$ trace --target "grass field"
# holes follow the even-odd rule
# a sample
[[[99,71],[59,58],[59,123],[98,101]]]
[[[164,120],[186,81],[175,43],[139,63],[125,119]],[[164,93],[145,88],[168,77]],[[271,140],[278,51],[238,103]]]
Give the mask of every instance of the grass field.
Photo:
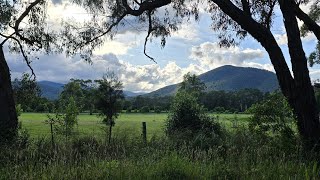
[[[262,136],[245,128],[232,128],[247,125],[250,115],[238,114],[209,114],[218,120],[229,131],[224,131],[221,136],[203,136],[199,134],[194,137],[189,137],[184,134],[176,136],[164,136],[163,130],[167,114],[154,114],[124,113],[120,115],[116,122],[111,143],[105,141],[102,128],[106,127],[96,115],[80,114],[77,128],[80,135],[69,138],[55,138],[54,143],[48,138],[41,138],[49,135],[49,125],[44,123],[47,118],[47,114],[35,113],[24,113],[20,118],[23,127],[27,129],[33,140],[31,141],[22,135],[13,145],[0,149],[0,179],[296,179],[320,179],[320,169],[319,162],[320,156],[315,152],[304,154],[299,138],[291,135],[292,141],[287,141],[286,136]],[[146,121],[149,141],[145,143],[140,139],[142,121]],[[151,138],[154,134],[159,137]]]
[[[128,134],[132,133],[135,135],[141,134],[141,123],[146,121],[147,125],[147,129],[148,137],[163,135],[164,131],[165,120],[167,117],[166,113],[157,114],[153,113],[148,113],[144,114],[140,113],[122,113],[116,121],[116,124],[114,128],[114,133],[120,133],[124,130]],[[43,136],[48,136],[50,132],[50,128],[48,124],[45,124],[45,120],[48,119],[46,113],[23,113],[19,118],[22,124],[23,128],[27,129],[32,138],[42,137]],[[96,115],[80,114],[78,117],[78,126],[74,129],[83,135],[98,135],[103,133],[103,128],[107,126],[102,123],[101,118]],[[227,127],[231,127],[236,123],[234,123],[237,118],[237,124],[243,124],[247,122],[250,116],[246,114],[209,114],[216,118],[223,125]]]

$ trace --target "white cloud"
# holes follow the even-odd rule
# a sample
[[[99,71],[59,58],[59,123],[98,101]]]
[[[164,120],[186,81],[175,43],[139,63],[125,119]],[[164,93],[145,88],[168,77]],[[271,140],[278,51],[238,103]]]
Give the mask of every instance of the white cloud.
[[[202,67],[206,69],[211,69],[224,65],[228,64],[231,65],[241,66],[246,62],[250,62],[254,60],[261,59],[264,57],[264,53],[262,50],[258,49],[242,49],[238,47],[234,47],[226,48],[220,47],[218,43],[214,43],[206,42],[198,46],[196,46],[192,47],[191,52],[190,58],[194,60],[202,66],[200,67]]]
[[[275,34],[275,37],[277,42],[280,46],[283,45],[287,45],[288,41],[287,36],[287,34]],[[304,42],[314,41],[317,40],[315,35],[312,33],[307,33],[306,36],[305,36],[300,39]]]
[[[37,81],[46,80],[64,83],[68,82],[70,78],[91,79],[97,79],[101,78],[103,74],[110,70],[114,71],[119,77],[124,84],[126,90],[135,91],[143,91],[147,92],[155,90],[165,86],[181,82],[183,75],[189,72],[197,73],[205,71],[201,67],[192,64],[185,68],[180,68],[174,61],[170,61],[162,69],[158,64],[138,65],[134,65],[118,59],[118,57],[114,54],[109,53],[104,55],[96,55],[92,57],[93,64],[91,65],[79,58],[67,58],[62,55],[40,56],[40,60],[33,61],[32,66],[37,76]],[[22,72],[30,72],[20,56],[15,55],[11,55],[7,58],[11,70],[12,78],[21,77]]]
[[[182,24],[179,28],[179,30],[173,33],[172,36],[174,38],[176,38],[188,41],[196,41],[200,39],[199,34],[199,24],[198,26],[197,22],[190,20],[188,23],[187,21],[183,23]]]

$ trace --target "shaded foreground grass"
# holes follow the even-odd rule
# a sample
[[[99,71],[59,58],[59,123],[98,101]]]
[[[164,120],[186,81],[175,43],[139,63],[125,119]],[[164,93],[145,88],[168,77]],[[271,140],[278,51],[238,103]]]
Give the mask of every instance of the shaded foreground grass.
[[[167,118],[167,114],[165,113],[158,114],[154,113],[122,113],[116,121],[115,130],[113,131],[126,131],[127,134],[137,135],[141,135],[141,122],[147,122],[147,127],[148,137],[157,136],[162,136],[164,131],[163,131],[165,119]],[[49,136],[50,130],[49,125],[45,124],[45,120],[47,119],[47,115],[44,113],[23,113],[19,119],[21,121],[23,128],[26,128],[31,136],[31,137],[36,138],[45,136]],[[102,129],[106,126],[102,123],[100,118],[96,115],[80,114],[78,117],[78,126],[74,129],[81,135],[102,136],[100,135],[104,133]],[[247,122],[250,115],[244,114],[240,114],[236,115],[232,114],[211,114],[211,116],[218,117],[218,121],[223,125],[230,127],[233,125],[235,117],[238,119],[238,123],[242,124]]]
[[[111,144],[107,144],[105,140],[92,137],[83,137],[72,139],[65,141],[61,139],[53,148],[49,140],[45,139],[39,139],[26,144],[20,141],[13,147],[2,148],[0,151],[0,179],[316,179],[320,178],[319,173],[319,168],[314,157],[309,157],[303,156],[299,150],[299,145],[289,149],[284,149],[275,142],[267,143],[268,141],[253,136],[248,131],[239,129],[235,132],[230,133],[226,138],[223,144],[206,149],[202,149],[195,147],[190,143],[177,144],[165,137],[158,137],[151,138],[147,144],[142,143],[139,137],[132,137],[124,133],[115,135]]]
[[[23,138],[19,139],[12,147],[4,147],[0,149],[0,179],[320,179],[318,162],[319,156],[315,154],[303,154],[300,141],[296,138],[289,142],[276,138],[260,136],[249,131],[245,125],[250,115],[219,115],[218,120],[227,130],[222,142],[210,144],[205,138],[195,137],[193,142],[187,140],[184,136],[168,139],[163,132],[163,127],[167,114],[122,114],[116,124],[111,145],[107,143],[107,135],[102,129],[103,125],[97,116],[80,115],[78,128],[81,135],[76,134],[66,139],[60,135],[55,137],[56,144],[53,146],[48,138],[49,128],[44,122],[46,115],[30,113],[21,115],[22,125],[32,133],[32,138],[28,140]],[[141,136],[141,121],[146,121],[148,128],[148,144],[143,143]],[[236,128],[232,128],[235,120],[241,125]],[[199,144],[207,144],[201,148]]]

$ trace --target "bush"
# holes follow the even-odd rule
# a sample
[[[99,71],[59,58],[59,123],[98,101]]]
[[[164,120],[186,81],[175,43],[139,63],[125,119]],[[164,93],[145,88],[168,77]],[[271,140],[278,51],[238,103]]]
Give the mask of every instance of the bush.
[[[255,104],[246,111],[254,115],[250,119],[249,125],[249,129],[256,134],[262,136],[267,137],[272,140],[272,139],[277,141],[276,145],[283,145],[288,147],[292,144],[294,144],[295,138],[294,132],[292,128],[295,124],[294,121],[294,117],[292,111],[287,102],[287,101],[283,95],[279,93],[274,93],[269,95],[269,97],[261,103]]]
[[[141,113],[149,113],[150,112],[150,108],[147,106],[143,106],[140,110]]]
[[[196,97],[191,94],[184,92],[178,92],[173,102],[166,124],[166,133],[172,139],[185,141],[189,141],[194,145],[200,147],[207,147],[211,145],[219,144],[220,139],[223,134],[221,126],[217,123],[205,113],[203,106],[199,105]]]

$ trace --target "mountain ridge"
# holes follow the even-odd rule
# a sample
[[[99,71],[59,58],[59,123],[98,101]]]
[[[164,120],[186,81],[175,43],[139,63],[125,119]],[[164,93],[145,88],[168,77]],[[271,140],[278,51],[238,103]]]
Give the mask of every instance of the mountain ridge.
[[[234,91],[249,88],[258,89],[263,92],[271,92],[278,89],[278,82],[275,73],[262,69],[255,68],[249,67],[239,67],[230,65],[226,65],[214,69],[199,75],[199,79],[207,85],[207,91],[217,90]],[[173,95],[177,92],[179,83],[164,87],[144,95],[147,96],[164,96]]]
[[[207,87],[207,91],[216,90],[234,91],[247,88],[251,88],[258,89],[264,92],[270,92],[278,89],[278,82],[276,76],[273,72],[261,69],[254,68],[250,67],[240,67],[228,65],[225,65],[209,71],[199,75],[200,80],[204,82]],[[52,100],[58,99],[60,93],[62,92],[64,84],[48,81],[39,81],[38,84],[42,92],[42,96]],[[179,83],[164,87],[149,93],[137,93],[129,91],[124,90],[125,97],[133,97],[141,95],[144,96],[164,96],[173,95],[177,92]]]
[[[41,90],[41,96],[46,98],[50,100],[53,100],[58,99],[59,96],[63,89],[63,87],[65,84],[49,81],[38,81],[37,83]],[[137,92],[133,92],[125,90],[123,91],[126,97],[133,97],[145,94],[146,93]]]

